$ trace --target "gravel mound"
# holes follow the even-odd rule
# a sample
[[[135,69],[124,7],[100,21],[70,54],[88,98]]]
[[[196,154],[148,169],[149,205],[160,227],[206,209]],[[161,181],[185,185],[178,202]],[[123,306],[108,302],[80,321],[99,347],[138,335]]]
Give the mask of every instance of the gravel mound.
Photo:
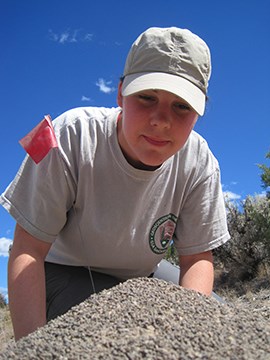
[[[0,356],[0,359],[130,359],[223,359],[270,359],[270,321],[262,314],[246,309],[219,303],[217,300],[157,279],[140,278],[127,281],[101,293],[93,295],[87,300],[51,322],[14,344],[10,344]]]

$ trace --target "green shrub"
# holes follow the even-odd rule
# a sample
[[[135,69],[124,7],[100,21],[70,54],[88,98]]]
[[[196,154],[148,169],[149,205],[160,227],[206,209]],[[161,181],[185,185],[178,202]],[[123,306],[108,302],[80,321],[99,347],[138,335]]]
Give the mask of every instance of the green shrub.
[[[2,308],[6,306],[7,304],[6,300],[3,294],[1,292],[0,294],[0,308]]]
[[[228,227],[231,235],[231,240],[214,251],[216,265],[220,267],[230,276],[236,277],[240,280],[251,280],[263,272],[267,275],[270,263],[270,199],[265,196],[249,196],[239,205],[230,201],[226,201]]]

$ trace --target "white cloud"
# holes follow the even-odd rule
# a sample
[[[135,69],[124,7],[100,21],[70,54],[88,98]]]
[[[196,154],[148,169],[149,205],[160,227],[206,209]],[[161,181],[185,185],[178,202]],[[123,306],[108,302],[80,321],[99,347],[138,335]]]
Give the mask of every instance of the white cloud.
[[[230,201],[235,200],[239,200],[241,197],[241,195],[234,193],[230,191],[223,191],[223,195],[225,199],[225,200]]]
[[[0,256],[2,256],[7,257],[9,254],[9,248],[12,243],[12,241],[13,240],[4,237],[0,238]]]
[[[50,40],[57,42],[58,42],[58,36],[59,38],[58,34],[55,33],[51,30],[49,30],[49,36]]]
[[[81,98],[81,101],[90,102],[93,100],[89,97],[83,95]]]
[[[117,89],[113,88],[115,87],[109,86],[112,82],[110,81],[106,81],[102,78],[99,78],[97,82],[96,83],[96,84],[99,88],[100,91],[104,93],[109,94],[115,91]]]
[[[49,39],[53,41],[62,44],[68,43],[87,42],[91,41],[93,37],[93,34],[87,33],[83,33],[78,29],[72,30],[68,30],[58,33],[53,32],[50,28],[49,33]]]
[[[70,42],[70,34],[67,32],[65,32],[61,34],[58,36],[59,43],[64,44],[66,42]]]
[[[259,196],[257,197],[265,198],[267,194],[266,191],[262,191],[261,193],[255,195]]]
[[[88,33],[84,35],[84,41],[92,41],[93,37],[93,34],[89,33]]]
[[[232,201],[241,199],[241,195],[235,193],[229,190],[227,190],[229,186],[228,186],[224,184],[222,184],[223,194],[225,200],[228,201]],[[230,185],[236,185],[237,183],[238,182],[232,181],[231,181]]]

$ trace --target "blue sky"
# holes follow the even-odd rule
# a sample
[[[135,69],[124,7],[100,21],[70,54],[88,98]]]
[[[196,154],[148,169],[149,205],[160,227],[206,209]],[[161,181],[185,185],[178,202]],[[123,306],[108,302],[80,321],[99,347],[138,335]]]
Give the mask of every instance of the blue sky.
[[[0,58],[0,91],[1,125],[0,160],[1,167],[0,188],[1,194],[14,176],[25,154],[18,141],[40,121],[46,113],[53,118],[71,108],[81,106],[115,106],[118,81],[123,69],[126,55],[131,44],[140,33],[151,26],[188,28],[203,38],[211,48],[213,68],[209,91],[209,100],[206,113],[196,125],[196,130],[206,138],[221,167],[223,188],[229,197],[241,200],[247,196],[262,192],[258,163],[267,163],[265,155],[270,149],[270,89],[270,24],[269,20],[270,4],[269,0],[234,0],[220,1],[142,0],[93,1],[17,0],[0,0],[0,35],[2,47]],[[14,220],[0,207],[0,292],[7,293],[6,271],[8,246],[13,236]]]

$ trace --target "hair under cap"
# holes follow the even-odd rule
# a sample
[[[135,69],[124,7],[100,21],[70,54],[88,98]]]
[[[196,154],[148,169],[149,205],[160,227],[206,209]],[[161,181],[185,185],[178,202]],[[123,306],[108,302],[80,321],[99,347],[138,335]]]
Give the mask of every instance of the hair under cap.
[[[199,115],[203,115],[204,111],[209,78],[211,73],[211,64],[210,51],[206,43],[199,37],[188,30],[175,27],[165,28],[160,28],[154,27],[148,29],[137,38],[130,49],[126,62],[124,70],[124,79],[122,87],[122,95],[127,96],[143,90],[156,89],[165,90],[175,94],[185,100]]]

